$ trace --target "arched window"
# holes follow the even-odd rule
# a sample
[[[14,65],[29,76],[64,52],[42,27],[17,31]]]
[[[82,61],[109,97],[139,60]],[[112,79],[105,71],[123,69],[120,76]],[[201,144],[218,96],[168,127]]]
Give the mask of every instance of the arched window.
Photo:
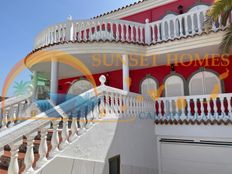
[[[158,85],[155,79],[150,77],[149,77],[145,79],[144,79],[141,84],[140,90],[141,94],[145,96],[150,96],[151,98],[151,94],[153,96],[157,96],[157,91]]]
[[[165,80],[165,96],[168,97],[184,96],[184,82],[182,78],[180,76],[176,75],[173,75],[169,77]]]
[[[203,95],[215,93],[221,93],[222,91],[221,82],[217,75],[214,73],[207,71],[201,71],[192,76],[192,77],[189,82],[189,94],[192,95]]]
[[[87,80],[86,80],[82,79],[84,80],[79,80],[73,83],[69,89],[67,93],[68,95],[68,97],[76,96],[93,88],[93,85]]]

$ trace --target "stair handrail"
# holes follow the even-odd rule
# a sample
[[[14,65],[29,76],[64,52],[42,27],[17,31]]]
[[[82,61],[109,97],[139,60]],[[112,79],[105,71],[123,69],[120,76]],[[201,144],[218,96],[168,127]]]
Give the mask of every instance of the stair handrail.
[[[0,137],[0,153],[4,150],[4,146],[8,144],[11,148],[11,159],[8,171],[8,173],[19,173],[19,170],[17,156],[20,144],[22,144],[23,136],[27,136],[28,146],[24,161],[26,166],[24,171],[33,170],[32,166],[34,157],[33,148],[33,141],[36,135],[40,132],[41,140],[39,147],[39,152],[40,158],[36,164],[36,172],[37,171],[47,164],[47,149],[46,136],[52,122],[52,130],[53,130],[51,142],[52,148],[48,155],[51,159],[55,156],[70,143],[74,141],[81,132],[87,129],[105,116],[134,115],[138,114],[140,112],[153,112],[152,100],[150,98],[144,97],[139,94],[128,92],[107,86],[103,85],[85,92],[51,109],[21,123],[15,126],[1,132]],[[62,133],[62,138],[60,141],[58,131],[59,123],[63,124]],[[71,134],[68,133],[68,122],[72,119],[71,126]],[[128,106],[126,110],[122,109],[124,106]],[[51,115],[54,117],[49,118]],[[143,100],[139,100],[143,97]],[[76,113],[80,113],[77,116]],[[84,117],[80,117],[81,114]],[[78,100],[83,99],[85,100]]]

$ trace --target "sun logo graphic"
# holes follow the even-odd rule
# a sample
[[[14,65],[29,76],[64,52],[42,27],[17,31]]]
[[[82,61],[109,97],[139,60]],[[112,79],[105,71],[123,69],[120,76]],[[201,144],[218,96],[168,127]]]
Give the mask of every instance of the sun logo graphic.
[[[125,80],[126,84],[128,87],[129,88],[130,88],[132,81],[130,77],[128,78],[123,79]]]
[[[217,98],[220,91],[220,84],[218,83],[217,82],[214,86],[213,90],[212,90],[210,98],[212,99],[216,99]],[[223,80],[227,78],[228,77],[230,72],[228,68],[225,70],[227,71],[219,75],[219,80]]]
[[[145,99],[144,98],[142,95],[140,95],[136,97],[136,101],[141,102]]]
[[[120,108],[122,112],[125,112],[128,107],[126,105],[122,105]]]
[[[148,94],[153,101],[154,101],[161,97],[162,93],[164,89],[164,85],[161,85],[157,90],[155,89],[150,90],[149,89]]]

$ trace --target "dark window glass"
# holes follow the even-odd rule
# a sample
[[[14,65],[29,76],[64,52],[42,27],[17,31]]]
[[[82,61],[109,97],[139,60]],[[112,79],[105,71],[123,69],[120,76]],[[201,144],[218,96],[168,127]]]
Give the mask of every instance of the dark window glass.
[[[113,157],[109,159],[109,174],[120,174],[120,155]]]

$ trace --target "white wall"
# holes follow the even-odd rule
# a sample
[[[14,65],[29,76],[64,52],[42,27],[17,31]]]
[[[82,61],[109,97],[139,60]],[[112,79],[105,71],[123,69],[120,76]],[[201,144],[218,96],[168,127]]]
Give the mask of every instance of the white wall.
[[[216,125],[155,125],[155,133],[158,137],[158,139],[175,139],[190,140],[194,142],[194,143],[165,142],[157,142],[158,150],[159,166],[159,170],[160,174],[200,174],[230,174],[232,170],[232,162],[231,158],[232,152],[232,146],[224,145],[202,144],[198,143],[201,141],[228,142],[231,142],[232,138],[232,126]]]
[[[156,174],[158,171],[157,152],[156,141],[154,133],[154,124],[152,120],[142,120],[136,119],[136,121],[124,122],[123,119],[113,121],[113,123],[111,118],[108,122],[102,122],[97,124],[90,130],[85,134],[80,137],[76,142],[69,146],[59,156],[43,169],[42,174],[49,172],[50,173],[56,168],[56,174],[71,173],[78,173],[78,168],[77,166],[92,169],[90,173],[94,171],[93,166],[97,164],[100,166],[101,170],[97,171],[94,173],[101,174],[108,174],[108,159],[116,155],[120,154],[121,162],[121,174]],[[79,164],[80,159],[87,161]],[[89,161],[97,161],[96,164],[93,162],[86,162]],[[86,172],[82,174],[90,174]],[[71,171],[70,168],[74,168]]]

